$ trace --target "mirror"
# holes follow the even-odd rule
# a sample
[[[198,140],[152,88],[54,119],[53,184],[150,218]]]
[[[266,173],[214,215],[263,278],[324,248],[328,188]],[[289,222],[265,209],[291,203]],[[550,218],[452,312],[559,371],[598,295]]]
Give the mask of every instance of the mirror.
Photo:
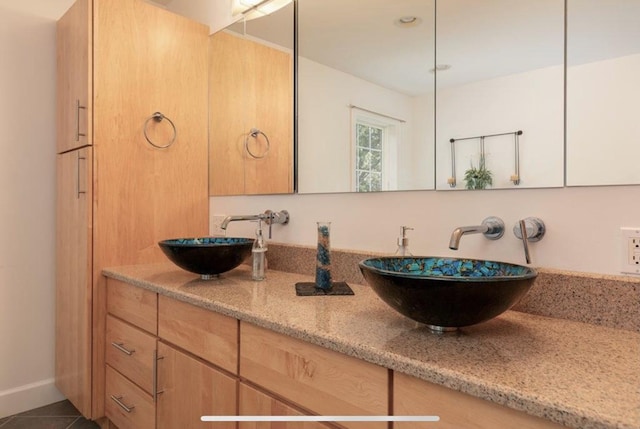
[[[567,39],[567,186],[640,184],[640,124],[637,105],[640,97],[640,2],[636,0],[609,0],[604,7],[601,0],[568,0]]]
[[[563,187],[564,139],[563,91],[564,85],[564,0],[532,0],[524,1],[502,0],[449,0],[437,2],[436,31],[436,92],[437,190]]]
[[[428,71],[433,67],[434,49],[434,0],[369,0],[365,2],[353,0],[298,0],[298,193],[361,192],[434,188],[433,102],[434,74]]]
[[[243,195],[292,193],[294,189],[293,96],[294,79],[293,72],[293,6],[291,3],[271,14],[255,19],[241,21],[211,35],[209,42],[209,99],[210,195]]]

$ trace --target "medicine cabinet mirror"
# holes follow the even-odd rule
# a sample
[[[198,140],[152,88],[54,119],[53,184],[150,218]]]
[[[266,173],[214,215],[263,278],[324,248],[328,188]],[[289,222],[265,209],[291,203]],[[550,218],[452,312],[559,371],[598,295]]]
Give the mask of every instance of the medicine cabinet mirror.
[[[210,177],[209,191],[212,196],[292,193],[294,189],[294,128],[293,95],[294,85],[293,30],[294,20],[293,5],[289,4],[276,12],[256,19],[243,20],[209,36],[209,137],[210,157],[209,161]]]
[[[640,125],[638,102],[640,95],[640,0],[609,0],[604,6],[601,0],[568,0],[567,43],[567,186],[640,184]]]

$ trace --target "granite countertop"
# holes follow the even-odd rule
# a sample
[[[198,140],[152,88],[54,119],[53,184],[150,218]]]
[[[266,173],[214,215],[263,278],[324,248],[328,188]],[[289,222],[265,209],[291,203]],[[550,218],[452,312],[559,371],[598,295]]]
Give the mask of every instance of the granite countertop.
[[[509,311],[487,322],[444,335],[433,334],[425,327],[404,317],[389,307],[367,286],[351,284],[355,296],[297,297],[294,288],[296,282],[313,281],[313,277],[269,270],[265,281],[253,282],[248,266],[242,266],[214,280],[206,281],[169,263],[108,268],[102,271],[104,275],[186,302],[205,308],[435,383],[575,428],[640,428],[640,333]]]

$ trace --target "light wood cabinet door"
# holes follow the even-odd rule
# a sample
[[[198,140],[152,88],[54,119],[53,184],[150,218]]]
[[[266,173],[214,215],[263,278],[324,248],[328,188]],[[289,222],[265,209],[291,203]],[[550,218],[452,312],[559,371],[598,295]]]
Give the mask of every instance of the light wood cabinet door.
[[[237,381],[198,359],[188,355],[162,342],[158,342],[158,386],[159,392],[157,402],[157,429],[185,429],[200,428],[235,429],[237,422],[202,422],[200,417],[217,415],[234,416],[237,412]]]
[[[244,383],[240,383],[239,402],[239,416],[301,416],[305,414],[293,407]],[[328,424],[317,422],[257,422],[239,422],[239,429],[332,429],[336,427]]]
[[[209,111],[210,130],[209,137],[210,191],[212,195],[280,194],[293,192],[293,58],[291,54],[226,32],[219,32],[210,36]],[[252,129],[260,129],[264,134],[249,135]]]
[[[91,112],[92,106],[91,81],[92,46],[91,42],[92,34],[92,0],[77,0],[62,18],[58,21],[56,38],[57,52],[57,152],[60,153],[91,144],[92,140]]]
[[[112,314],[142,329],[155,335],[157,334],[157,314],[158,298],[156,293],[151,291],[130,285],[115,279],[109,278],[107,281],[107,311]]]
[[[245,322],[241,322],[240,345],[240,376],[263,388],[291,401],[316,414],[329,416],[342,415],[360,416],[365,415],[386,416],[389,412],[389,403],[388,396],[389,386],[387,369],[322,347],[283,335]],[[387,422],[340,422],[344,426],[350,428],[387,428]]]
[[[231,373],[237,374],[238,360],[238,320],[233,318],[161,295],[160,294],[158,308],[158,336]]]
[[[560,429],[564,427],[555,423],[500,405],[410,376],[395,372],[394,376],[393,391],[393,409],[395,415],[410,416],[440,416],[440,422],[394,422],[394,429],[510,429],[514,428],[525,429]]]
[[[56,330],[55,364],[56,386],[84,415],[89,415],[91,408],[91,306],[92,299],[91,280],[91,168],[92,148],[85,148],[57,156],[56,235]]]

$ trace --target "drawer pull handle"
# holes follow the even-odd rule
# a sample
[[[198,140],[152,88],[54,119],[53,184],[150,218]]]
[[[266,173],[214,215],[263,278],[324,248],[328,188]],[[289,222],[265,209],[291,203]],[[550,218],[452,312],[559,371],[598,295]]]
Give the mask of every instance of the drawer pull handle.
[[[86,110],[86,106],[84,106],[80,105],[80,100],[76,100],[76,142],[80,142],[80,137],[86,137],[86,134],[80,132],[80,110]]]
[[[158,391],[158,361],[165,358],[162,356],[158,356],[157,350],[154,350],[153,355],[153,376],[152,383],[153,403],[157,402],[158,394],[165,392],[163,390]]]
[[[111,345],[124,353],[130,356],[136,351],[134,350],[129,350],[124,347],[124,343],[118,343],[112,342]]]
[[[135,406],[127,406],[121,401],[123,397],[121,396],[115,397],[117,396],[111,395],[111,399],[127,413],[131,413]]]

